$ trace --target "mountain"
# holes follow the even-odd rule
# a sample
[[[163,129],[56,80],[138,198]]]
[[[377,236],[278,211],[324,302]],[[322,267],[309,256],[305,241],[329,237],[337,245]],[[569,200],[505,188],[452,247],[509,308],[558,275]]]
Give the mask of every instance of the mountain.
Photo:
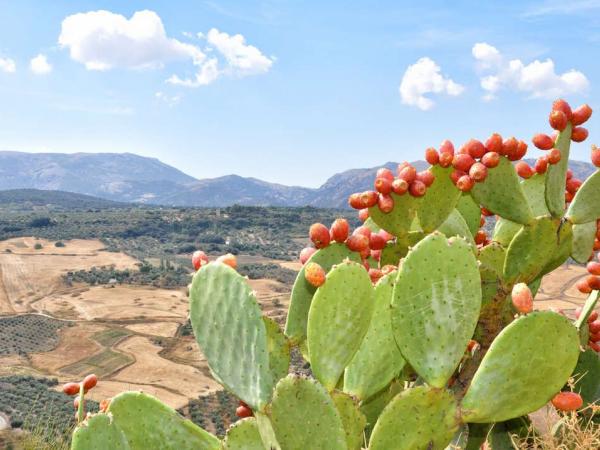
[[[7,207],[14,207],[18,206],[20,209],[29,210],[41,207],[55,209],[96,209],[119,208],[126,208],[131,207],[131,204],[113,201],[87,195],[62,191],[30,189],[15,189],[13,190],[0,190],[0,208]]]
[[[353,169],[333,175],[318,189],[269,183],[258,179],[231,175],[215,178],[198,180],[158,160],[127,153],[93,153],[62,154],[58,153],[36,154],[13,152],[0,152],[0,189],[26,189],[59,190],[89,195],[115,201],[156,204],[171,206],[229,206],[233,204],[267,206],[305,206],[347,208],[347,198],[351,193],[371,189],[377,168],[385,167],[395,170],[397,163],[393,162],[371,168]],[[597,169],[587,162],[571,161],[570,166],[577,178],[584,179]],[[424,161],[415,161],[414,165],[421,171],[428,166]],[[534,160],[526,160],[532,165]]]

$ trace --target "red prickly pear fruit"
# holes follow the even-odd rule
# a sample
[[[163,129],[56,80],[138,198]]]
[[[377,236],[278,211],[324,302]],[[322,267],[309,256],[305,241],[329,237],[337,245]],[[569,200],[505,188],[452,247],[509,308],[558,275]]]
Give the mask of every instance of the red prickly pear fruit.
[[[565,193],[565,202],[567,203],[571,203],[573,201],[574,195],[571,193],[567,191]]]
[[[383,266],[382,269],[381,268],[383,275],[386,275],[393,272],[397,270],[397,267],[393,265],[390,264]]]
[[[80,385],[77,383],[71,382],[67,382],[69,383],[64,384],[62,388],[63,393],[67,395],[71,396],[79,394],[80,390]]]
[[[360,234],[353,234],[346,240],[346,245],[351,251],[360,252],[366,249],[368,249],[369,245],[369,239],[367,236]]]
[[[317,250],[316,248],[312,247],[305,247],[300,253],[299,258],[302,265],[304,265]]]
[[[320,223],[315,223],[310,226],[309,233],[310,240],[312,241],[316,248],[320,249],[328,246],[331,239],[330,235],[329,230],[326,226]]]
[[[575,285],[579,292],[584,293],[582,294],[587,294],[591,293],[592,290],[588,283],[586,279],[581,279],[577,281],[576,285]]]
[[[460,191],[464,192],[468,192],[473,188],[474,182],[472,178],[467,175],[462,175],[458,180],[456,184],[456,185]]]
[[[547,155],[548,163],[552,165],[556,164],[561,160],[562,156],[560,150],[556,148],[554,148],[549,151]]]
[[[483,227],[485,225],[486,221],[485,216],[481,215],[480,220],[480,227]]]
[[[370,257],[371,257],[377,261],[379,261],[381,257],[381,250],[371,250],[370,253]]]
[[[512,155],[508,158],[512,161],[516,161],[523,158],[526,155],[528,146],[527,143],[522,140],[518,142],[517,151]]]
[[[532,168],[525,162],[524,161],[520,161],[516,163],[515,168],[518,175],[522,178],[526,179],[531,178],[532,175],[533,177],[534,172]]]
[[[597,146],[592,146],[591,155],[591,161],[594,166],[599,167],[600,167],[600,148],[596,147]]]
[[[582,127],[574,127],[572,131],[571,138],[572,141],[577,142],[583,142],[588,136],[588,131],[586,128]]]
[[[454,155],[455,151],[453,143],[449,140],[444,140],[440,145],[439,151],[441,157],[441,153],[447,153],[453,155]]]
[[[476,162],[476,163],[472,165],[469,171],[469,176],[476,182],[480,182],[484,181],[487,176],[488,173],[487,168],[484,164],[480,162]]]
[[[535,147],[541,150],[549,150],[553,148],[554,146],[554,141],[549,135],[540,133],[535,135],[534,136],[532,140],[532,141]]]
[[[550,113],[549,120],[550,126],[554,129],[558,131],[563,131],[568,123],[568,119],[564,112],[555,110]]]
[[[582,407],[583,403],[582,397],[578,394],[574,392],[561,392],[552,398],[552,403],[555,408],[561,411],[574,411]]]
[[[497,167],[500,161],[500,154],[496,152],[488,152],[482,157],[481,162],[488,168],[492,168]]]
[[[403,195],[404,194],[408,191],[409,187],[409,183],[403,179],[399,178],[394,180],[392,184],[392,190],[395,194],[399,195]]]
[[[421,181],[427,187],[431,186],[435,180],[435,176],[432,172],[428,170],[423,170],[425,171],[418,172],[416,178],[416,180]]]
[[[209,260],[207,256],[203,251],[198,250],[193,253],[192,258],[192,264],[194,268],[196,271],[200,269],[203,265],[207,264]]]
[[[100,401],[99,407],[99,411],[105,413],[106,413],[110,405],[110,399],[104,399]]]
[[[236,256],[230,253],[228,253],[217,258],[216,262],[224,264],[230,266],[231,268],[236,269],[237,267],[237,260]],[[327,234],[329,240],[329,233],[327,229]]]
[[[349,196],[348,203],[353,209],[360,209],[364,208],[362,200],[361,195],[360,193],[354,193]]]
[[[589,323],[589,328],[590,332],[595,334],[600,333],[600,321],[599,321],[596,320]]]
[[[387,195],[388,194],[392,191],[392,183],[393,182],[388,179],[384,178],[377,178],[375,181],[374,186],[375,188],[379,193]]]
[[[381,211],[386,214],[392,211],[394,207],[394,202],[393,198],[389,195],[380,194],[378,201],[378,206]]]
[[[595,251],[599,251],[600,249],[600,239],[596,238],[594,242],[593,249]]]
[[[582,184],[581,180],[574,178],[572,178],[566,181],[566,188],[569,193],[574,194],[578,191]]]
[[[355,235],[363,235],[369,238],[372,233],[371,229],[369,227],[365,226],[360,226],[354,230],[352,234]]]
[[[382,178],[387,180],[391,183],[394,179],[395,178],[393,173],[390,169],[386,168],[381,168],[377,171],[376,176],[376,178]]]
[[[590,261],[592,262],[588,262],[586,267],[588,272],[593,275],[600,276],[600,262]]]
[[[86,392],[90,390],[96,386],[98,381],[97,375],[93,374],[89,374],[91,375],[86,376],[83,381],[84,392]]]
[[[369,238],[369,246],[371,250],[381,250],[386,247],[387,242],[384,237],[380,235],[377,233],[372,233]]]
[[[584,104],[573,110],[571,120],[573,125],[576,126],[580,125],[586,122],[590,118],[592,114],[592,110],[590,106],[586,104]]]
[[[468,172],[471,167],[476,161],[470,155],[466,154],[456,154],[453,159],[452,165],[456,169],[464,172]]]
[[[586,281],[592,290],[600,290],[600,277],[590,275],[586,277]]]
[[[600,344],[591,341],[589,342],[588,343],[589,347],[593,350],[598,353],[600,353]]]
[[[366,221],[369,217],[369,210],[368,208],[364,208],[360,210],[359,211],[358,215],[359,219],[363,222]]]
[[[409,184],[413,182],[416,178],[417,173],[416,168],[410,165],[405,165],[405,166],[401,168],[399,166],[398,177],[399,178],[404,180]]]
[[[382,271],[380,269],[374,268],[370,268],[368,271],[371,282],[375,284],[383,275]]]
[[[546,156],[544,155],[537,159],[534,167],[536,172],[540,174],[544,174],[547,170],[548,166],[548,160]]]
[[[500,154],[502,153],[503,144],[503,140],[501,135],[497,133],[494,133],[486,140],[485,147],[488,152],[494,152]]]
[[[484,230],[478,230],[474,238],[477,245],[484,245],[487,241],[488,237]]]
[[[483,143],[475,139],[471,139],[465,144],[465,148],[467,152],[472,158],[477,159],[481,158],[486,152],[486,149]]]
[[[506,138],[503,142],[501,154],[508,157],[509,159],[514,156],[517,152],[518,151],[519,141],[514,137],[509,137],[511,138]]]
[[[493,216],[494,214],[493,212],[483,207],[481,207],[481,211],[482,215],[483,215],[487,217]]]
[[[421,197],[425,195],[427,188],[427,186],[422,181],[416,180],[411,183],[410,182],[409,190],[409,194],[413,196],[414,197]]]
[[[572,178],[573,178],[574,174],[572,170],[571,169],[567,169],[566,175],[566,179],[569,180]]]
[[[360,194],[361,198],[361,202],[362,204],[360,209],[364,208],[368,208],[372,207],[376,205],[378,201],[378,193],[374,191],[366,191]]]
[[[308,283],[315,287],[319,287],[323,285],[326,279],[326,275],[325,271],[318,263],[311,262],[306,265],[304,274],[306,279]]]
[[[439,158],[439,165],[444,168],[446,168],[450,166],[454,157],[453,152],[452,154],[447,152],[441,152]]]
[[[530,313],[533,309],[533,297],[532,293],[527,284],[523,283],[519,283],[513,286],[511,296],[513,305],[518,312],[524,314]]]
[[[378,233],[380,235],[386,240],[386,242],[390,241],[390,240],[394,239],[394,235],[393,235],[385,230],[381,229]]]
[[[600,333],[595,333],[597,334],[591,333],[589,336],[589,341],[596,343],[598,343],[600,340]]]
[[[337,218],[333,223],[330,229],[330,233],[331,239],[337,242],[341,243],[345,242],[349,234],[349,225],[347,220],[343,218]]]
[[[592,312],[588,318],[587,322],[589,323],[587,324],[594,322],[598,317],[598,312],[596,311],[592,311]]]
[[[563,112],[566,116],[568,120],[571,120],[572,116],[572,110],[569,104],[569,103],[562,99],[558,99],[553,102],[552,106],[552,110],[555,111],[559,111]]]
[[[236,410],[236,416],[241,419],[254,416],[252,411],[248,406],[240,405]]]
[[[428,163],[433,166],[434,165],[438,164],[439,160],[439,155],[436,149],[434,148],[427,148],[425,152],[425,158]]]
[[[479,344],[478,342],[474,340],[470,340],[467,346],[467,351],[470,353],[479,346]]]
[[[456,170],[456,169],[451,172],[450,177],[452,181],[456,186],[457,183],[459,178],[465,175],[469,175],[467,173],[459,170]]]

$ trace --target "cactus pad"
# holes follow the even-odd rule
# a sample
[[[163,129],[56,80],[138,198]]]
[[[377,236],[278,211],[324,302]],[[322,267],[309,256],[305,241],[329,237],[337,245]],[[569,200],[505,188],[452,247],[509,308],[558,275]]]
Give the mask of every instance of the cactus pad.
[[[110,403],[108,413],[112,415],[113,423],[120,429],[126,437],[131,450],[145,450],[155,448],[170,450],[216,450],[220,448],[220,441],[214,436],[178,414],[175,410],[162,403],[157,399],[149,395],[139,392],[125,392],[114,397]]]
[[[278,324],[273,320],[267,317],[263,317],[264,322],[267,335],[267,346],[269,357],[269,362],[272,375],[275,383],[280,379],[287,376],[289,370],[290,356],[290,346],[287,339],[280,329]]]
[[[573,226],[572,248],[571,257],[577,262],[583,264],[587,262],[593,253],[593,249],[596,233],[597,226],[595,221],[576,225]]]
[[[348,450],[359,450],[363,447],[364,435],[364,431],[366,424],[366,418],[359,408],[358,405],[352,397],[347,394],[340,392],[332,392],[332,398],[339,414],[345,431],[347,446]]]
[[[561,159],[557,164],[549,165],[546,174],[546,187],[545,194],[546,204],[551,214],[555,217],[560,217],[564,214],[565,200],[564,194],[568,167],[572,126],[569,122],[565,129],[559,133],[555,143],[555,148],[559,149],[561,153]]]
[[[436,165],[429,169],[435,177],[435,181],[427,190],[425,195],[417,200],[417,217],[421,227],[425,233],[429,233],[437,229],[448,217],[454,209],[461,195],[461,191],[453,184],[450,175],[453,170],[452,168],[446,168]]]
[[[575,325],[578,329],[582,328],[582,325],[587,324],[588,319],[595,307],[597,303],[600,296],[600,291],[594,290],[589,295],[582,309],[578,319],[576,320]]]
[[[575,224],[585,223],[595,221],[600,217],[600,171],[595,171],[582,185],[576,194],[566,214],[567,218]]]
[[[522,282],[529,283],[538,276],[546,265],[552,258],[557,246],[557,234],[558,224],[548,216],[536,218],[530,225],[525,226],[516,234],[508,248],[504,269],[504,278],[508,284]]]
[[[402,391],[404,387],[404,382],[399,380],[394,380],[384,389],[380,391],[367,400],[360,403],[360,410],[365,415],[367,422],[367,433],[370,433],[382,411],[396,395]]]
[[[459,427],[456,411],[456,404],[452,395],[446,391],[422,386],[407,390],[397,395],[383,411],[373,430],[369,444],[368,450],[407,450],[420,449],[443,450],[452,440]]]
[[[471,233],[474,236],[479,229],[480,225],[481,211],[479,205],[475,202],[470,194],[465,193],[460,196],[458,201],[456,205],[456,209],[460,212],[468,226]]]
[[[255,410],[261,410],[270,399],[274,383],[270,368],[267,335],[261,312],[254,295],[246,280],[233,269],[225,264],[210,263],[199,270],[194,276],[190,293],[191,302],[190,317],[196,339],[210,367],[223,385]]]
[[[325,284],[318,288],[313,299],[309,314],[307,339],[312,371],[316,378],[330,391],[335,388],[341,375],[359,348],[364,337],[368,330],[374,307],[374,290],[367,272],[361,264],[349,261],[344,261],[331,269],[326,278]]]
[[[576,364],[579,353],[579,341],[576,328],[564,316],[551,312],[535,312],[520,317],[506,327],[495,339],[480,365],[462,402],[462,417],[465,422],[486,423],[504,421],[527,414],[541,407],[559,391],[571,374]]]
[[[290,375],[277,383],[271,406],[271,412],[272,424],[278,441],[284,450],[347,450],[346,437],[341,419],[333,401],[324,388],[315,381],[300,377]]]
[[[558,234],[557,233],[558,240],[556,248],[555,248],[551,259],[544,267],[541,273],[542,276],[552,271],[562,265],[567,259],[572,251],[573,241],[573,225],[567,221],[562,221],[559,227]]]
[[[390,194],[394,201],[394,207],[391,212],[387,213],[382,212],[376,204],[374,207],[369,208],[369,216],[377,225],[395,236],[405,236],[411,230],[411,226],[416,216],[416,208],[418,199],[410,195],[398,195],[393,192]]]
[[[110,416],[103,414],[94,414],[76,427],[72,439],[71,450],[104,450],[108,449],[115,450],[129,450],[131,449],[123,432],[115,425]]]
[[[463,237],[472,247],[474,252],[476,248],[476,244],[465,220],[458,210],[454,209],[449,215],[444,222],[439,226],[438,231],[442,233],[449,238],[455,236]]]
[[[545,201],[545,194],[546,174],[534,174],[531,178],[523,180],[521,183],[522,188],[529,205],[535,217],[542,216],[550,214]]]
[[[224,450],[265,450],[255,418],[247,418],[238,421],[229,428],[223,442],[223,446]]]
[[[391,324],[390,305],[396,274],[392,273],[380,279],[375,288],[375,306],[369,329],[363,340],[359,349],[346,369],[344,377],[344,391],[364,400],[370,397],[385,387],[392,379],[398,375],[404,366],[405,362],[395,342]]]
[[[471,247],[463,238],[446,239],[442,234],[436,232],[428,236],[420,242],[410,251],[400,267],[393,293],[392,304],[392,324],[396,341],[404,357],[421,377],[434,387],[444,387],[456,368],[475,329],[481,304],[481,287],[479,269]]]
[[[506,158],[500,158],[500,162],[498,166],[489,170],[487,178],[482,183],[476,183],[471,191],[474,200],[492,212],[506,219],[522,224],[528,224],[534,217],[533,212],[529,206],[518,177],[514,168],[510,161]]]
[[[589,349],[580,354],[578,362],[573,374],[576,381],[574,392],[578,392],[582,396],[585,405],[587,405],[600,402],[600,359],[594,350]]]
[[[293,344],[301,344],[306,338],[308,315],[313,296],[316,290],[316,288],[308,283],[304,275],[304,269],[305,265],[298,274],[291,293],[290,302],[285,329],[285,335],[291,340]],[[338,264],[347,258],[360,263],[360,257],[358,253],[350,251],[345,244],[337,243],[333,243],[326,247],[315,252],[308,261],[314,262],[320,265],[325,271],[329,271],[334,264]]]

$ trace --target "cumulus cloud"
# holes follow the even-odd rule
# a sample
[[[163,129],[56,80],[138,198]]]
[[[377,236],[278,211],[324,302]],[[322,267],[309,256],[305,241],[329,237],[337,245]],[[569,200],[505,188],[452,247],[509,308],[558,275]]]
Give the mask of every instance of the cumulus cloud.
[[[198,47],[167,36],[161,19],[155,12],[147,10],[135,12],[129,20],[122,15],[103,10],[72,14],[63,20],[58,41],[61,46],[69,50],[71,58],[85,65],[88,70],[107,70],[118,67],[136,69],[161,67],[170,61],[191,59],[198,66],[206,57]]]
[[[4,58],[0,57],[0,71],[2,71],[8,73],[14,73],[16,70],[16,64],[14,60],[10,58]]]
[[[403,76],[399,89],[401,97],[402,103],[417,107],[422,110],[429,110],[434,106],[435,102],[424,95],[429,94],[446,94],[452,96],[458,96],[464,91],[464,87],[451,79],[443,76],[440,68],[431,58],[424,57],[419,59],[416,63],[408,67]]]
[[[173,75],[166,80],[166,82],[175,85],[194,88],[194,87],[205,86],[213,82],[220,76],[221,72],[218,67],[218,60],[215,58],[211,58],[201,65],[193,78],[189,78],[183,79],[176,75]]]
[[[52,65],[48,61],[46,56],[42,54],[39,54],[30,60],[30,69],[34,74],[39,75],[44,75],[50,73],[52,70]]]
[[[549,58],[544,61],[536,60],[527,64],[518,59],[506,60],[496,48],[486,43],[476,43],[471,51],[481,72],[480,84],[485,92],[483,99],[490,100],[496,98],[498,92],[503,89],[512,90],[526,93],[532,98],[547,98],[551,99],[560,96],[583,92],[590,86],[587,78],[582,72],[572,69],[561,74],[556,72],[553,60]]]
[[[241,76],[265,73],[271,68],[273,61],[267,57],[257,48],[251,45],[246,44],[245,39],[241,34],[231,35],[214,28],[207,33],[207,42],[215,47],[225,58],[230,68],[234,70],[236,74]]]

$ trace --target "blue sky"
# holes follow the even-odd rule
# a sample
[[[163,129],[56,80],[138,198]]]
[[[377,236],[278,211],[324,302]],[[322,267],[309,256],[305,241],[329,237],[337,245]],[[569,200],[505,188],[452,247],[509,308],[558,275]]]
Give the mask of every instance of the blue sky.
[[[87,152],[131,152],[158,158],[200,179],[234,173],[286,184],[318,186],[334,173],[351,168],[376,166],[390,160],[421,159],[424,149],[450,137],[457,145],[472,137],[483,139],[493,131],[529,140],[535,132],[548,131],[547,119],[552,96],[561,95],[575,106],[586,102],[599,111],[589,122],[590,139],[574,146],[574,159],[588,160],[589,144],[600,142],[600,0],[475,2],[321,1],[8,1],[0,0],[0,149],[20,151]]]

